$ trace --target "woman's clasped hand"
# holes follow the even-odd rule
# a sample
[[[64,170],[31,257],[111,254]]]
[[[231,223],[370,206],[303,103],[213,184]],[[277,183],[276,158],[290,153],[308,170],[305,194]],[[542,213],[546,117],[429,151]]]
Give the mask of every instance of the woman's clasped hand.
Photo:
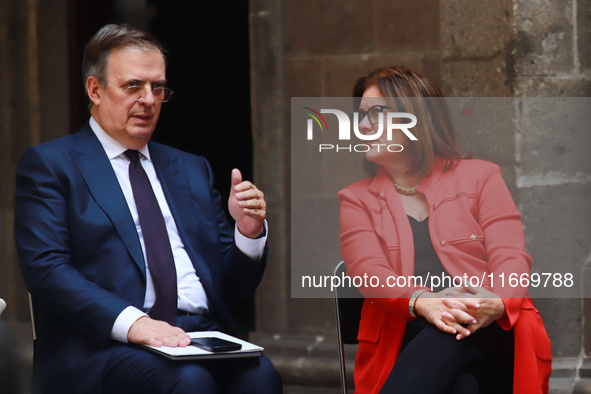
[[[504,315],[505,309],[501,298],[489,291],[481,287],[467,287],[448,288],[436,293],[424,292],[415,302],[415,312],[442,331],[455,335],[458,340],[466,337],[480,329],[486,327]]]

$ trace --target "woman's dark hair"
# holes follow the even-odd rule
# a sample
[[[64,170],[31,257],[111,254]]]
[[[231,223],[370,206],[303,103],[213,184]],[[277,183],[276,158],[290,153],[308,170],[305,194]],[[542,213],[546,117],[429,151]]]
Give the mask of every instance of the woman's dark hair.
[[[159,51],[165,60],[164,49],[155,36],[150,33],[126,24],[119,25],[109,24],[101,28],[90,40],[86,45],[83,58],[82,71],[83,83],[86,84],[87,79],[91,76],[95,76],[105,89],[107,85],[107,66],[111,52],[115,49],[125,47],[130,47],[145,50],[152,50]]]
[[[404,148],[411,149],[413,160],[407,173],[414,175],[424,175],[429,174],[435,155],[446,160],[445,170],[451,168],[456,161],[462,158],[460,141],[441,91],[434,83],[421,73],[405,67],[388,67],[377,69],[356,81],[353,92],[354,97],[360,98],[367,89],[376,86],[391,108],[399,112],[409,112],[417,116],[417,125],[411,130],[418,140]],[[365,159],[364,168],[367,174],[374,177],[380,166]]]

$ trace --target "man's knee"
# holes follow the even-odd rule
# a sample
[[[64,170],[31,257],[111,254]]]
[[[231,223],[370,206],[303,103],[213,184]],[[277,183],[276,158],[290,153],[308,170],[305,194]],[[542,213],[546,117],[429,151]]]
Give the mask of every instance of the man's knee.
[[[259,359],[258,376],[265,379],[265,381],[269,381],[269,386],[273,385],[274,387],[281,386],[281,380],[279,375],[273,364],[271,362],[267,357],[261,357]]]
[[[194,393],[213,394],[218,392],[214,378],[208,370],[199,364],[183,363],[176,368],[176,373],[173,380],[169,393],[182,394]]]
[[[259,358],[235,360],[234,365],[229,369],[233,370],[235,379],[228,385],[228,392],[244,394],[280,394],[282,391],[282,384],[280,376],[269,359],[263,356]]]
[[[171,361],[151,352],[129,345],[121,344],[114,349],[104,371],[105,378],[104,385],[105,392],[112,393],[122,393],[139,392],[143,393],[152,392],[187,394],[195,392],[195,387],[199,387],[199,393],[212,394],[217,393],[216,387],[213,376],[207,368],[197,363]]]

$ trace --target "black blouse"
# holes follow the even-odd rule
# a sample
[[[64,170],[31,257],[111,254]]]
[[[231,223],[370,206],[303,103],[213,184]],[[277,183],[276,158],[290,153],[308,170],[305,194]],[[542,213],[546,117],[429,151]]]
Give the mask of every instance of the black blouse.
[[[412,230],[413,236],[415,255],[415,262],[414,275],[422,278],[422,285],[428,287],[441,283],[442,275],[448,275],[436,253],[431,241],[428,226],[428,217],[421,222],[418,221],[412,217],[408,216]],[[423,330],[428,323],[425,319],[412,320],[407,323],[401,351]],[[437,292],[449,286],[440,286],[431,288],[433,292]],[[440,280],[432,279],[433,276],[438,276]]]
[[[429,216],[421,222],[409,216],[409,219],[413,234],[415,257],[415,262],[414,275],[422,278],[423,286],[430,287],[433,285],[439,285],[432,288],[432,292],[437,292],[446,288],[450,287],[450,280],[443,280],[442,275],[449,275],[443,266],[435,251],[431,241],[428,225]]]

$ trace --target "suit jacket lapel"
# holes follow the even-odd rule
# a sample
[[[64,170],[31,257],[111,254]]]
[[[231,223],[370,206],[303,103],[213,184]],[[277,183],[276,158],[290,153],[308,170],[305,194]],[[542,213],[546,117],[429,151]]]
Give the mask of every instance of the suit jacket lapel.
[[[158,177],[162,186],[164,194],[174,219],[185,248],[202,283],[207,290],[211,290],[213,284],[210,271],[199,250],[200,250],[199,243],[198,224],[200,220],[201,213],[196,210],[192,200],[187,170],[182,159],[178,157],[169,155],[159,144],[149,142],[150,155]]]
[[[116,231],[140,270],[145,276],[145,264],[139,238],[130,212],[113,169],[103,148],[88,124],[76,135],[75,149],[72,153],[75,162],[86,183],[93,198],[110,219],[114,226]]]

